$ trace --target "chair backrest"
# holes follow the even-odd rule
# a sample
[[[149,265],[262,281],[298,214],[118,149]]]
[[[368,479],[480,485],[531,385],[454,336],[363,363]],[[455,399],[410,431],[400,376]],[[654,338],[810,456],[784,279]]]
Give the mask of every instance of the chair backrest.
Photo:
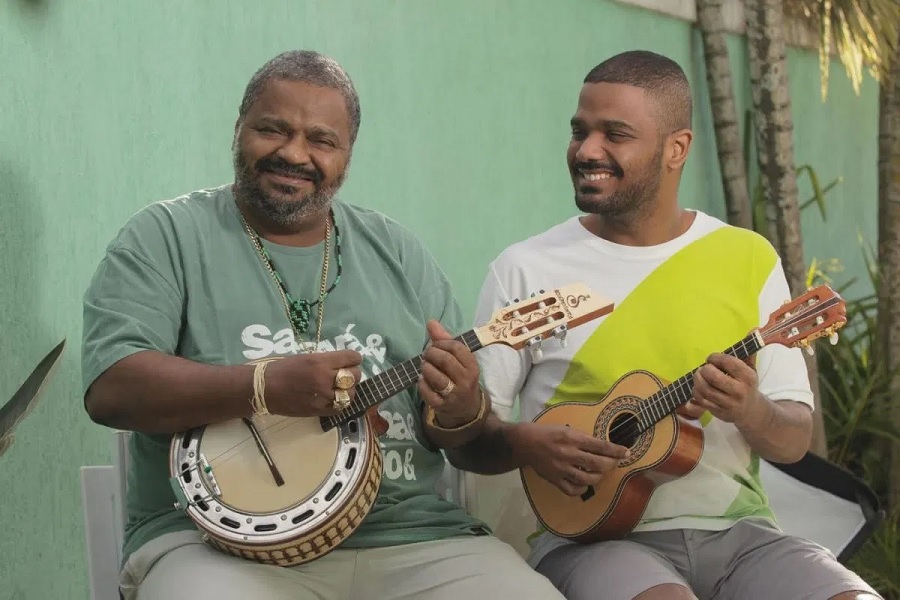
[[[800,462],[784,465],[760,461],[761,479],[769,497],[769,502],[781,527],[788,533],[812,540],[830,549],[841,562],[848,560],[869,538],[885,516],[873,491],[865,482],[848,471],[814,454],[808,453]]]
[[[538,521],[528,501],[521,483],[518,471],[512,471],[501,475],[487,476],[466,472],[460,474],[460,492],[463,504],[469,513],[487,523],[497,537],[511,546],[524,558],[528,556],[530,548],[526,538],[538,529]]]
[[[80,473],[83,513],[85,528],[85,544],[91,600],[119,600],[118,583],[125,523],[124,497],[128,460],[129,432],[116,432],[112,440],[112,465],[81,466]]]
[[[761,460],[761,477],[779,526],[787,533],[809,539],[829,549],[843,562],[850,558],[866,540],[884,517],[873,492],[861,479],[817,456],[808,454],[801,462],[790,465],[774,465]],[[496,476],[482,476],[467,472],[460,475],[464,506],[470,513],[486,522],[500,539],[511,545],[525,558],[529,553],[528,536],[537,531],[538,521],[524,493],[518,471]]]

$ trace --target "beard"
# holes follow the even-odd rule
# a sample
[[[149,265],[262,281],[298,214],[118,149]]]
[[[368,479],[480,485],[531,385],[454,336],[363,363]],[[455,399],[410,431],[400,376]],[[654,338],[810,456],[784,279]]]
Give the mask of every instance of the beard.
[[[233,159],[235,175],[235,197],[239,204],[245,205],[261,216],[281,227],[289,228],[310,215],[321,213],[329,207],[346,176],[346,167],[337,180],[331,184],[325,184],[323,174],[312,165],[304,166],[293,165],[274,155],[266,156],[251,166],[239,147],[233,148]],[[267,171],[292,176],[300,176],[310,180],[315,187],[312,191],[296,199],[278,198],[266,192],[261,186],[260,175]],[[289,185],[275,184],[275,189],[287,196],[295,194],[297,189]]]
[[[664,147],[660,145],[651,159],[634,177],[634,182],[621,186],[604,199],[594,199],[588,194],[584,194],[576,186],[575,193],[575,202],[578,209],[584,213],[600,215],[607,218],[619,220],[643,214],[651,208],[659,191],[661,183],[662,160]],[[622,180],[624,173],[618,165],[608,165],[602,165],[610,169],[618,180]],[[576,166],[582,166],[586,168],[598,166],[585,164]]]

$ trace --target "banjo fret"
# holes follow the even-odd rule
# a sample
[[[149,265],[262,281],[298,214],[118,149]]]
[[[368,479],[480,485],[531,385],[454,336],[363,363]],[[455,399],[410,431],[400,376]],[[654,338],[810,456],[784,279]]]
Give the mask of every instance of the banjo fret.
[[[328,417],[321,417],[320,421],[323,431],[328,431],[354,420],[371,407],[416,384],[421,373],[422,354],[402,362],[377,375],[361,381],[356,387],[356,394],[354,400],[350,405],[340,416]],[[474,352],[480,349],[482,345],[474,329],[470,329],[454,339],[463,343],[470,351]]]

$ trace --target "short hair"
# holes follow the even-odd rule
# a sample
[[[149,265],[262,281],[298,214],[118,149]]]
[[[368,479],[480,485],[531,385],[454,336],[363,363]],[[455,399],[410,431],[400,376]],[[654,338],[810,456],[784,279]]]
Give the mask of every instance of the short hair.
[[[360,124],[361,115],[358,95],[349,76],[336,60],[314,51],[304,50],[296,50],[282,53],[267,62],[255,72],[247,84],[239,110],[239,120],[243,118],[260,95],[265,85],[272,79],[279,79],[304,82],[314,85],[338,90],[344,97],[350,128],[350,144],[354,144]]]
[[[609,83],[630,85],[646,90],[659,106],[660,129],[667,133],[684,128],[690,128],[692,124],[692,102],[690,85],[684,72],[674,60],[653,52],[642,50],[633,50],[618,54],[604,61],[592,69],[584,79],[584,83]]]

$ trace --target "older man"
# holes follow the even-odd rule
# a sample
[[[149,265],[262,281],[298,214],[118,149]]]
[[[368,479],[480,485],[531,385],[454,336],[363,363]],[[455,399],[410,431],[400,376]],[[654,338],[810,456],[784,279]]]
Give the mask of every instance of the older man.
[[[382,214],[333,199],[345,178],[360,123],[359,100],[350,79],[336,62],[315,52],[284,53],[264,65],[248,82],[233,134],[235,183],[152,204],[133,216],[110,244],[85,296],[83,362],[86,410],[97,423],[133,431],[122,586],[125,597],[151,600],[281,598],[363,599],[562,598],[552,585],[467,513],[434,492],[445,463],[439,448],[457,446],[478,434],[489,411],[473,355],[446,331],[461,332],[461,315],[446,277],[415,236]],[[173,505],[175,497],[168,481],[168,449],[173,433],[208,424],[260,415],[333,416],[345,410],[359,381],[418,354],[428,343],[419,384],[396,394],[378,408],[391,427],[381,439],[386,468],[378,497],[363,524],[337,549],[307,564],[285,568],[234,557],[204,543],[194,523]]]

